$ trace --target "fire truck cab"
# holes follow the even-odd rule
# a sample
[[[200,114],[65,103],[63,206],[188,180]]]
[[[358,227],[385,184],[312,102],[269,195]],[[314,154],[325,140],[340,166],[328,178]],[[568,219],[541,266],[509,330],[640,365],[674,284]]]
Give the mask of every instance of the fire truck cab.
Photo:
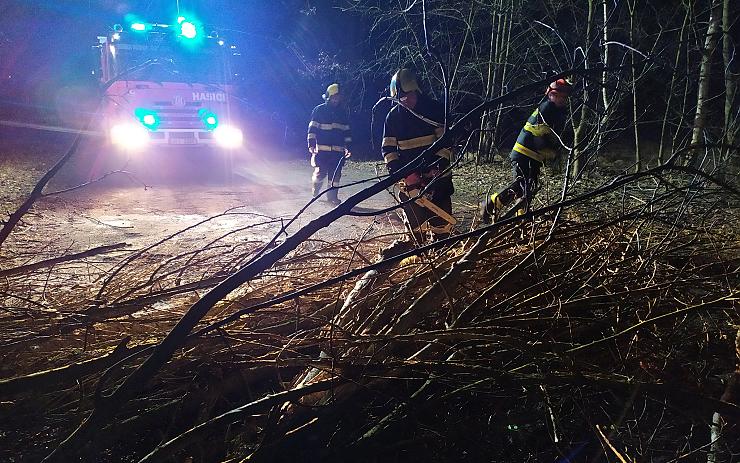
[[[122,151],[138,151],[161,147],[177,147],[185,149],[202,147],[239,148],[244,141],[232,82],[239,77],[232,64],[239,55],[238,48],[214,32],[206,33],[198,22],[181,16],[171,24],[132,22],[125,27],[117,24],[107,35],[97,37],[100,54],[100,80],[103,90],[102,117],[109,142]]]

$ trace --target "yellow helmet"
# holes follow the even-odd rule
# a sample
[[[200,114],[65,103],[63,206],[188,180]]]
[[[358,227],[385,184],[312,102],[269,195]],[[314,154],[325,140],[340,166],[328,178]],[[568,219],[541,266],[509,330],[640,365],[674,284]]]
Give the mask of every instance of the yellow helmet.
[[[413,71],[409,69],[404,68],[397,71],[391,79],[390,88],[390,94],[394,99],[399,93],[404,92],[419,91],[420,89],[415,75]]]
[[[333,83],[328,86],[325,93],[322,96],[324,100],[328,101],[331,96],[335,95],[340,93],[339,84],[337,83]]]

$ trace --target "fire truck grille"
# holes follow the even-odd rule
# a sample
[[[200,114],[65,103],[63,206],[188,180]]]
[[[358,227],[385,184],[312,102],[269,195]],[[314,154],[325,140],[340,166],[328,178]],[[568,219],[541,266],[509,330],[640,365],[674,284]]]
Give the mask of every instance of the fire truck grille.
[[[194,133],[192,132],[174,132],[169,134],[169,138],[172,139],[194,139],[195,137]]]
[[[156,110],[160,118],[159,130],[176,129],[203,129],[205,128],[195,108],[185,108],[157,107]]]

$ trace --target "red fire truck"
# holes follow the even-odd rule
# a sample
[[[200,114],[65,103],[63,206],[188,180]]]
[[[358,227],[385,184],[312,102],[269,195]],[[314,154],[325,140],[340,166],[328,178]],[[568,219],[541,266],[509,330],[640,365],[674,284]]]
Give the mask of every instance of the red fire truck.
[[[102,116],[109,141],[119,149],[130,152],[162,147],[196,148],[201,147],[240,148],[243,138],[233,84],[238,75],[232,65],[239,56],[238,48],[213,32],[206,32],[201,24],[182,16],[171,24],[132,22],[124,26],[116,25],[107,35],[98,37],[100,53],[100,81],[104,88]]]

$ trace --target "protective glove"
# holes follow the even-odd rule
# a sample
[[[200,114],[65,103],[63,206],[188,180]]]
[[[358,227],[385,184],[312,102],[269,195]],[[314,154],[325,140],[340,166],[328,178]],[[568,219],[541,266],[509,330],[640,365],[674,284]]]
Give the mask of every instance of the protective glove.
[[[396,159],[387,163],[387,168],[389,173],[392,174],[394,173],[398,170],[404,165],[403,163],[400,159]]]
[[[405,177],[404,180],[405,183],[407,188],[411,188],[420,187],[422,184],[422,179],[420,175],[416,172],[412,172],[412,173]]]

